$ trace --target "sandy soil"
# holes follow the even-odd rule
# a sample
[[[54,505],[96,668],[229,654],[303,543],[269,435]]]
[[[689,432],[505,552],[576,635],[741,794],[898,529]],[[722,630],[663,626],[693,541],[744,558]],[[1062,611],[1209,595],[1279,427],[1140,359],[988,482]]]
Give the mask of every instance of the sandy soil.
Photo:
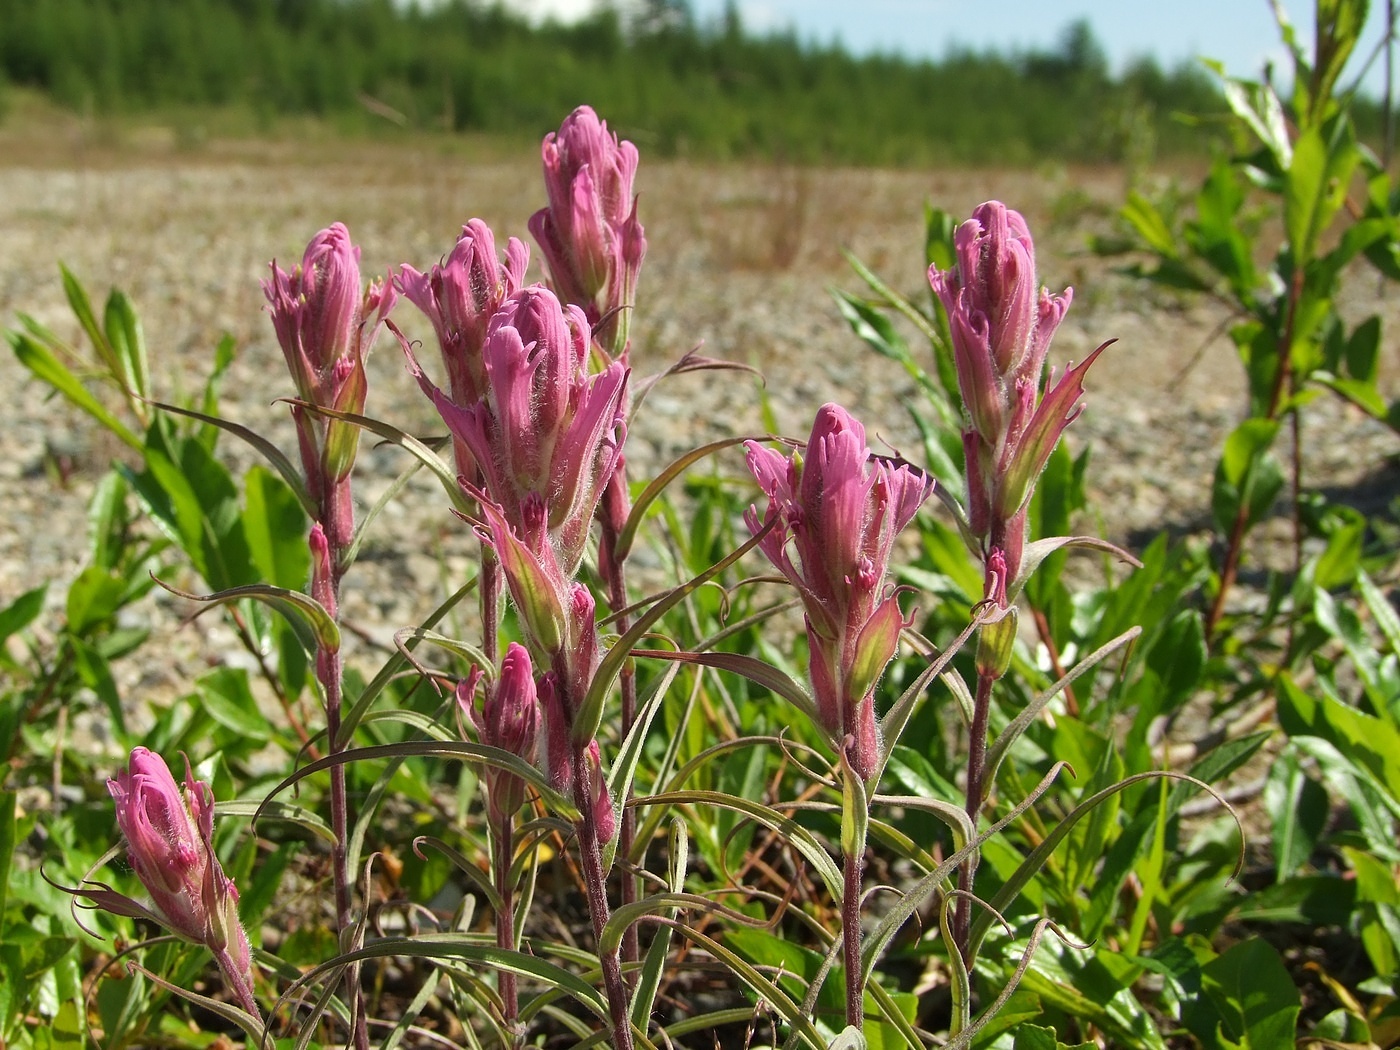
[[[1095,517],[1113,537],[1133,539],[1168,524],[1189,530],[1204,524],[1217,446],[1244,410],[1241,376],[1216,306],[1157,294],[1118,275],[1084,248],[1089,233],[1106,231],[1125,186],[1114,170],[981,171],[799,171],[778,167],[655,163],[644,157],[638,186],[649,245],[635,324],[635,365],[641,374],[656,371],[693,347],[761,369],[776,417],[785,431],[804,434],[819,403],[839,399],[891,444],[913,450],[913,432],[901,403],[915,393],[900,367],[868,353],[839,317],[828,288],[860,286],[840,254],[847,247],[907,294],[927,295],[922,259],[922,208],[926,200],[959,215],[994,196],[1023,211],[1036,235],[1041,279],[1053,289],[1075,285],[1075,302],[1050,354],[1056,363],[1078,360],[1106,338],[1119,341],[1093,370],[1086,413],[1072,428],[1073,440],[1094,443]],[[270,258],[292,263],[318,228],[344,220],[361,247],[367,275],[408,261],[423,270],[449,250],[462,223],[479,215],[503,238],[525,235],[526,217],[542,203],[537,157],[530,151],[502,160],[497,149],[470,144],[205,143],[185,149],[161,128],[99,137],[75,122],[56,121],[19,130],[0,128],[0,323],[9,328],[21,311],[76,341],[79,332],[63,300],[57,264],[64,261],[98,297],[118,285],[141,311],[162,396],[175,400],[196,390],[221,332],[233,333],[241,352],[225,386],[225,414],[270,431],[290,453],[295,444],[283,408],[270,403],[290,390],[258,285]],[[0,603],[45,578],[63,580],[77,569],[83,548],[84,510],[93,483],[118,449],[68,406],[51,400],[8,353],[0,354],[0,386],[12,393],[0,432]],[[426,481],[384,520],[380,557],[356,573],[346,611],[371,631],[393,631],[431,608],[442,570],[462,570],[474,548]],[[702,373],[671,380],[651,398],[633,430],[630,460],[641,475],[701,440],[761,430],[760,389],[742,373]],[[1312,470],[1330,486],[1393,484],[1394,436],[1326,398],[1313,414]],[[420,433],[441,430],[387,341],[373,359],[370,410]],[[1354,321],[1378,309],[1394,322],[1400,295],[1381,299],[1370,275],[1355,281],[1343,308]],[[361,455],[362,493],[372,499],[403,464],[389,449]],[[189,669],[177,661],[127,684],[168,687]],[[426,326],[406,302],[395,316],[411,334],[428,335]],[[1385,369],[1392,387],[1400,370],[1394,338],[1387,339]]]

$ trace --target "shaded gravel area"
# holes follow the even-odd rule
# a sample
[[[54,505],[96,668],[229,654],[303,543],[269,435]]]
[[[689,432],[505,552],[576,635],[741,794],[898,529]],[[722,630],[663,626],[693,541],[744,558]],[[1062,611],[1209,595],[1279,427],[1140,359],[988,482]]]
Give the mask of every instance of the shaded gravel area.
[[[1211,472],[1219,442],[1243,413],[1243,383],[1217,307],[1160,297],[1112,272],[1082,249],[1088,232],[1105,229],[1124,184],[1116,171],[994,172],[797,171],[779,167],[711,167],[646,161],[638,184],[649,246],[634,326],[636,370],[655,373],[692,347],[761,369],[773,411],[785,432],[804,435],[819,403],[839,399],[890,445],[912,451],[916,442],[902,406],[915,390],[901,368],[868,352],[840,320],[828,288],[859,286],[839,253],[844,245],[906,292],[928,292],[922,277],[922,205],[927,199],[960,215],[992,196],[1022,210],[1038,236],[1040,277],[1054,289],[1075,284],[1075,302],[1051,352],[1052,361],[1079,360],[1103,339],[1119,340],[1090,374],[1087,410],[1071,430],[1076,445],[1093,443],[1094,515],[1111,538],[1135,541],[1164,526],[1191,532],[1207,524]],[[462,223],[479,215],[503,238],[524,235],[526,218],[543,201],[537,159],[529,150],[510,160],[470,147],[213,143],[182,153],[160,132],[94,147],[70,127],[47,134],[0,132],[0,322],[9,328],[20,311],[76,340],[56,266],[64,261],[99,298],[114,284],[129,293],[141,313],[161,396],[176,401],[198,389],[221,333],[232,332],[241,350],[224,387],[224,413],[271,435],[290,453],[296,448],[285,408],[271,402],[291,390],[257,284],[271,258],[293,263],[312,234],[334,220],[345,221],[362,249],[366,275],[407,261],[423,270],[449,250]],[[84,554],[85,505],[106,464],[122,451],[79,414],[45,395],[9,353],[2,353],[0,385],[11,394],[0,432],[0,604],[47,578],[55,606]],[[476,547],[429,480],[417,478],[380,521],[361,562],[347,579],[346,616],[379,642],[422,617],[469,568]],[[706,372],[669,379],[650,396],[628,439],[634,477],[643,476],[698,442],[761,430],[760,389],[744,372]],[[1308,409],[1310,475],[1344,498],[1383,499],[1398,488],[1394,436],[1328,397]],[[128,695],[168,697],[214,659],[237,659],[238,646],[213,616],[184,626],[185,603],[158,594],[145,606],[158,643],[119,668]],[[421,434],[442,429],[405,371],[400,352],[385,339],[372,359],[369,411]],[[374,500],[406,462],[396,449],[365,447],[358,468],[357,496]],[[1394,333],[1400,292],[1378,299],[1374,277],[1361,274],[1344,308],[1353,321],[1379,309]],[[394,316],[412,336],[430,333],[409,303]],[[1383,371],[1395,383],[1398,350],[1389,337]],[[743,469],[737,451],[720,461],[727,471]],[[240,464],[254,456],[225,439]]]

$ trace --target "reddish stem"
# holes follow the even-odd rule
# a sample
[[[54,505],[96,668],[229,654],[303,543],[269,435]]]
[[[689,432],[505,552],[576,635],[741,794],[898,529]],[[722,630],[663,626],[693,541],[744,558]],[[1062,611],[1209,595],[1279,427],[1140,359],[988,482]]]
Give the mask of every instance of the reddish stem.
[[[576,825],[580,848],[580,860],[610,1016],[614,1050],[633,1050],[633,1044],[626,987],[622,974],[620,957],[616,950],[604,950],[602,943],[603,930],[610,916],[594,803],[589,791],[586,747],[574,746],[573,797],[580,816]]]
[[[966,810],[975,836],[985,791],[984,783],[988,720],[991,696],[995,680],[992,676],[979,674],[969,741]],[[979,857],[974,850],[963,865],[959,874],[959,889],[963,892],[959,897],[954,918],[954,938],[965,965],[970,969],[972,964],[969,941],[973,884]]]

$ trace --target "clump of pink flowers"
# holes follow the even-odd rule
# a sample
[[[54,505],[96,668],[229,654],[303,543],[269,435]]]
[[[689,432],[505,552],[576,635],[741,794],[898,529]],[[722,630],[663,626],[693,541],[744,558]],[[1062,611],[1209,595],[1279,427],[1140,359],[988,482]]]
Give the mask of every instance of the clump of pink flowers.
[[[152,915],[179,937],[209,948],[244,1007],[257,1016],[252,989],[252,963],[249,942],[237,915],[238,891],[225,874],[213,848],[213,794],[208,784],[194,778],[187,765],[183,789],[177,785],[165,761],[142,746],[132,750],[128,769],[109,779],[107,787],[114,801],[117,822],[127,842],[128,858],[135,873],[151,897]],[[142,914],[142,910],[124,906],[117,894],[99,891],[87,895],[124,914]]]
[[[769,501],[763,516],[752,506],[745,516],[755,534],[768,522],[776,523],[759,547],[800,593],[810,650],[809,669],[816,709],[822,727],[830,733],[856,773],[866,779],[875,771],[880,746],[873,697],[877,683],[896,651],[900,631],[907,624],[887,575],[894,538],[910,521],[934,487],[932,479],[908,466],[874,458],[866,444],[864,427],[840,405],[826,403],[818,412],[805,450],[786,457],[753,441],[747,443],[749,468]]]
[[[1066,427],[1079,414],[1084,375],[1105,346],[1055,380],[1053,371],[1043,395],[1041,387],[1049,345],[1072,300],[1072,288],[1056,296],[1037,284],[1033,241],[1022,215],[996,200],[979,205],[955,233],[956,266],[946,271],[931,265],[928,279],[947,312],[959,388],[968,420],[963,435],[971,533],[984,544],[983,556],[989,569],[996,568],[999,582],[989,578],[987,597],[1005,605],[1007,588],[1018,578],[1025,546],[1026,512],[1035,484]]]

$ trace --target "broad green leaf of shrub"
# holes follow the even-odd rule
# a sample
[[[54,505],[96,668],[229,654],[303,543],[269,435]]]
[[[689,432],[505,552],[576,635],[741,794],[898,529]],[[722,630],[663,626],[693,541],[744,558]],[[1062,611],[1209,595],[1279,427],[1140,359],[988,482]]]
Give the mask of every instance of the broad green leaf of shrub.
[[[1203,995],[1187,1002],[1183,1009],[1183,1022],[1199,1038],[1206,1049],[1236,1047],[1260,1050],[1293,1046],[1300,1008],[1299,993],[1277,953],[1268,943],[1257,937],[1242,941],[1201,967],[1201,986]]]
[[[1227,535],[1233,530],[1237,517],[1243,515],[1246,530],[1259,523],[1270,510],[1284,483],[1284,476],[1277,460],[1269,451],[1280,426],[1276,421],[1254,418],[1241,423],[1227,438],[1215,474],[1212,492],[1212,508],[1217,526]]]
[[[20,595],[0,612],[0,643],[32,623],[42,612],[48,584],[44,583]]]
[[[1351,177],[1360,158],[1348,120],[1337,120],[1305,130],[1294,142],[1292,162],[1287,169],[1284,204],[1284,223],[1296,264],[1303,265],[1312,259],[1320,236],[1332,222],[1345,200]]]
[[[974,1050],[984,1050],[999,1041],[1000,1037],[1026,1022],[1043,1019],[1045,1011],[1040,999],[1036,994],[1023,987],[1018,987],[997,1012],[977,1033],[972,1043]]]
[[[1313,736],[1327,741],[1349,760],[1368,771],[1388,793],[1393,804],[1400,804],[1400,730],[1390,723],[1347,706],[1329,697],[1314,698],[1297,685],[1286,675],[1279,678],[1278,714],[1281,727],[1291,736]]]
[[[1359,924],[1362,942],[1379,976],[1400,974],[1400,879],[1390,865],[1363,850],[1343,846],[1343,852],[1356,876],[1358,911],[1353,920]]]
[[[1060,1042],[1054,1029],[1031,1025],[1023,1025],[1016,1029],[1013,1050],[1095,1050],[1097,1044],[1089,1041],[1071,1045]]]
[[[1085,949],[1067,946],[1050,937],[1043,943],[1025,977],[1026,987],[1040,996],[1042,1001],[1084,1022],[1094,1024],[1119,1045],[1133,1047],[1137,1050],[1165,1050],[1165,1044],[1155,1022],[1132,992],[1132,986],[1142,972],[1142,963],[1101,946]]]

